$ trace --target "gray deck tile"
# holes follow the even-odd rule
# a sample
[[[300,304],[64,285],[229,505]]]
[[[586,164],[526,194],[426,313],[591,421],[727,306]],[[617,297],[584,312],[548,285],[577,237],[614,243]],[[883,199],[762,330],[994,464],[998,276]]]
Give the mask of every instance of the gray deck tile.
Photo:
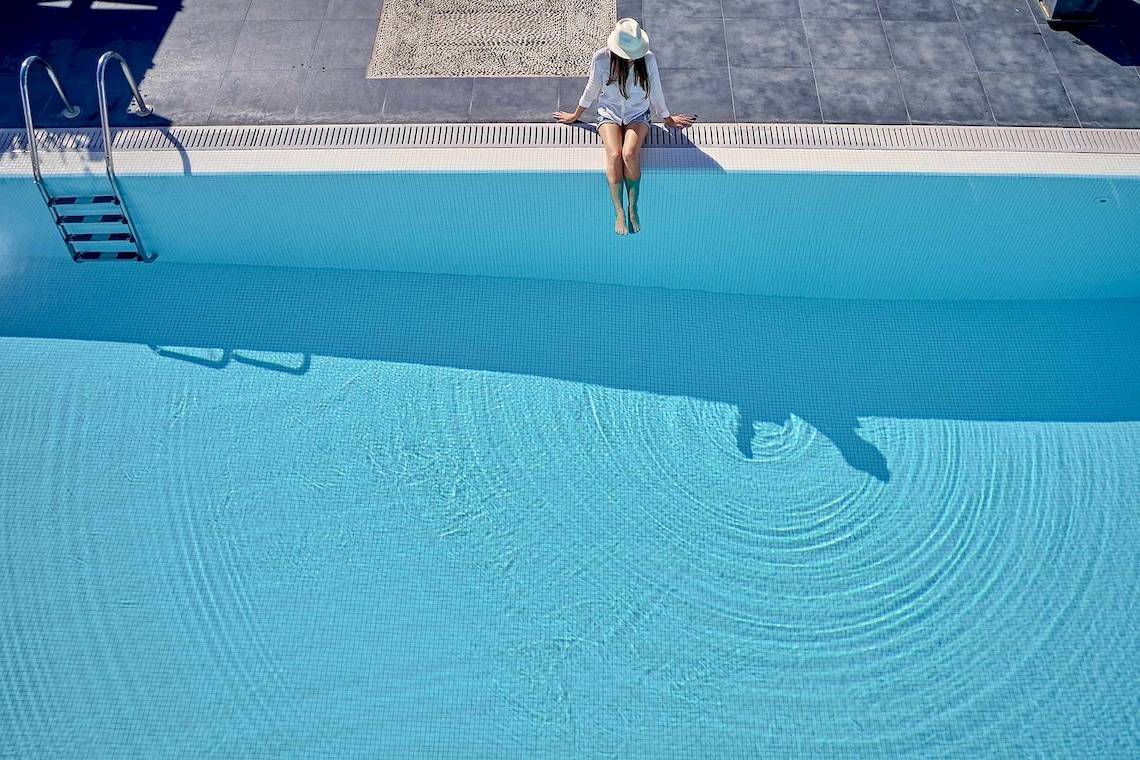
[[[1035,25],[1023,24],[996,24],[987,21],[964,23],[963,27],[973,56],[980,71],[1030,71],[1043,70],[1051,72],[1055,71],[1055,66],[1040,32]]]
[[[975,63],[960,24],[956,22],[892,21],[884,23],[895,65],[899,70],[912,69],[959,71],[976,71]]]
[[[324,16],[329,0],[252,0],[246,19],[251,20],[305,20],[318,19]]]
[[[643,15],[643,4],[642,0],[617,0],[616,14],[618,19],[630,17],[640,20]]]
[[[723,0],[723,14],[725,18],[780,19],[801,18],[800,6],[798,0]]]
[[[1042,24],[1040,28],[1045,42],[1059,70],[1063,73],[1114,74],[1134,63],[1114,27],[1089,27],[1072,31],[1053,30]]]
[[[671,17],[711,17],[720,18],[722,15],[721,0],[642,0],[642,13],[649,18]]]
[[[470,122],[509,122],[514,121],[537,122],[548,122],[553,120],[552,113],[558,109],[559,99],[558,77],[504,77],[500,78],[475,78],[470,113]]]
[[[646,15],[645,26],[651,36],[651,43],[660,67],[675,67],[702,68],[727,66],[725,35],[725,22],[720,18],[689,18],[655,17]]]
[[[882,19],[886,21],[958,21],[954,6],[950,0],[878,0]]]
[[[1140,78],[1132,68],[1110,75],[1086,75],[1062,74],[1062,79],[1083,126],[1090,127],[1123,128],[1140,126]]]
[[[799,0],[803,18],[866,19],[873,19],[880,20],[879,8],[876,0]]]
[[[224,75],[222,71],[191,71],[156,69],[147,73],[140,83],[140,90],[148,106],[152,108],[156,116],[173,123],[188,125],[205,125],[208,121]]]
[[[665,90],[668,105],[671,111],[698,115],[701,122],[731,122],[735,120],[728,68],[699,69],[677,69],[661,68],[662,84]]]
[[[268,124],[293,122],[301,96],[304,71],[300,69],[285,70],[231,71],[224,76],[209,120],[209,124]]]
[[[915,70],[898,72],[911,121],[918,124],[993,124],[993,117],[977,73]]]
[[[895,69],[875,70],[826,70],[816,69],[816,82],[825,122],[840,123],[908,124],[908,115]]]
[[[38,55],[44,58],[59,71],[68,67],[80,47],[83,30],[81,26],[63,21],[60,25],[55,39],[49,39],[23,36],[15,25],[0,28],[0,73],[9,74],[16,74],[22,62],[27,56]]]
[[[22,107],[20,98],[16,95],[19,86],[17,74],[0,73],[0,92],[6,93],[4,97],[0,98],[0,126],[11,126],[22,125]],[[39,117],[43,110],[42,97],[36,96],[33,102],[33,117],[38,123]]]
[[[1103,0],[1100,24],[1067,32],[1047,28],[1034,0],[617,0],[617,13],[644,21],[663,72],[670,105],[677,110],[700,113],[703,121],[762,120],[896,123],[910,118],[919,122],[960,123],[1073,124],[1075,111],[1089,123],[1140,128],[1140,115],[1134,117],[1140,34],[1140,4],[1131,0]],[[145,14],[111,14],[29,9],[29,17],[53,21],[0,27],[0,76],[11,79],[24,56],[38,52],[53,61],[72,97],[86,112],[77,122],[63,121],[37,73],[33,101],[38,123],[54,126],[97,125],[91,79],[96,58],[108,48],[123,53],[161,113],[149,123],[264,123],[268,121],[361,122],[546,120],[549,110],[575,108],[584,76],[557,78],[370,80],[364,78],[384,0],[181,0]],[[115,123],[142,124],[118,113],[130,98],[120,81],[109,87]],[[14,92],[0,110],[2,126],[20,125],[19,101]],[[273,71],[302,72],[294,76],[274,77]]]
[[[883,69],[892,67],[891,53],[880,20],[805,19],[804,23],[810,48],[813,66],[822,69]]]
[[[557,84],[559,100],[558,110],[573,112],[576,108],[587,81],[587,77],[561,77]],[[596,121],[597,116],[596,109],[592,106],[583,113],[580,121],[590,123]],[[669,94],[668,82],[662,82]]]
[[[734,67],[749,68],[810,68],[812,64],[803,22],[798,19],[763,20],[742,18],[734,20],[732,24],[726,25],[726,36],[729,64]]]
[[[1075,112],[1058,74],[1050,71],[1017,71],[1013,72],[981,72],[982,83],[998,124],[1018,126],[1046,126],[1075,127],[1079,126]]]
[[[469,78],[418,78],[414,79],[393,79],[388,81],[383,120],[402,123],[429,122],[466,122],[469,117],[473,92],[473,80]]]
[[[252,0],[181,0],[180,17],[191,18],[198,20],[227,21],[241,21],[245,19],[251,4]]]
[[[781,122],[823,122],[812,70],[784,68],[780,69],[732,69],[732,88],[737,118],[743,121]]]
[[[248,21],[244,24],[233,53],[230,63],[231,70],[266,70],[300,68],[306,65],[309,61],[322,25],[321,20],[299,20],[295,21]]]
[[[329,0],[324,15],[326,19],[343,19],[378,20],[382,11],[383,0]]]
[[[987,21],[993,23],[1018,23],[1035,24],[1034,16],[1026,0],[952,0],[957,12],[958,19],[963,22],[976,21]],[[1038,0],[1029,0],[1035,4]]]
[[[223,72],[227,69],[242,26],[240,21],[196,21],[192,19],[176,19],[159,45],[154,57],[153,66],[166,71],[214,71]]]
[[[368,66],[374,49],[377,30],[372,24],[364,23],[360,20],[324,19],[310,62],[312,66],[322,66],[328,68],[363,68]]]
[[[298,121],[312,123],[350,123],[376,121],[382,111],[389,80],[375,80],[365,78],[365,67],[347,69],[315,68],[307,71],[303,83],[302,94],[296,115]]]

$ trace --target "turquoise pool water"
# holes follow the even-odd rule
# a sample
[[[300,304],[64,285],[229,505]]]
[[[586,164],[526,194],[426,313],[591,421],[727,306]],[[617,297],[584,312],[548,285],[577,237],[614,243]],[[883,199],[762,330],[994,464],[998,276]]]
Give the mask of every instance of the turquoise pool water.
[[[70,264],[46,217],[24,213],[27,183],[0,183],[7,205],[0,279],[0,756],[145,757],[1136,757],[1140,745],[1140,214],[1140,184],[1112,178],[661,175],[647,188],[645,236],[616,242],[605,231],[605,197],[545,206],[554,235],[486,204],[488,182],[507,192],[600,183],[596,175],[513,177],[359,177],[166,177],[125,180],[159,258],[154,264]],[[1087,202],[1083,226],[1043,230],[1027,200],[1062,190]],[[396,196],[437,198],[447,188],[445,227],[415,227],[433,213]],[[723,189],[734,213],[716,217],[692,186]],[[904,210],[861,225],[857,211],[877,201]],[[352,227],[326,199],[356,197]],[[291,199],[306,180],[319,190],[302,205]],[[764,228],[758,205],[782,224]]]

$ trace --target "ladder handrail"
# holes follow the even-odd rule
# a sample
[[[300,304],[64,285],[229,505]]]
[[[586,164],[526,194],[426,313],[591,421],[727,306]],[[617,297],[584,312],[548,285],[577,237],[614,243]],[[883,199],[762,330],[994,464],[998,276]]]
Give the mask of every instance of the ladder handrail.
[[[28,142],[28,148],[32,163],[34,180],[41,193],[45,195],[45,200],[48,200],[43,184],[39,163],[38,149],[34,131],[28,83],[30,71],[34,64],[38,64],[45,70],[56,92],[65,105],[64,116],[69,119],[77,117],[81,110],[71,103],[64,90],[52,66],[44,59],[36,55],[31,55],[22,62],[19,77],[21,100]]]
[[[153,110],[147,106],[125,59],[117,52],[107,51],[100,57],[97,67],[97,86],[98,102],[104,147],[104,159],[107,176],[113,192],[120,202],[120,209],[129,229],[141,259],[146,260],[146,255],[119,188],[113,165],[112,150],[112,140],[107,107],[105,73],[107,65],[111,60],[117,60],[138,106],[138,117],[150,116]]]

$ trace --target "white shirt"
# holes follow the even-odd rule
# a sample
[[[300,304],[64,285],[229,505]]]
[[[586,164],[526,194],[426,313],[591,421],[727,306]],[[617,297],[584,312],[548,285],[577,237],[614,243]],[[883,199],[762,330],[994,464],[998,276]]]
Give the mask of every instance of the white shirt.
[[[579,103],[580,107],[587,108],[598,98],[597,112],[601,115],[625,124],[642,113],[652,110],[652,115],[660,120],[670,117],[663,94],[657,63],[653,52],[646,52],[645,59],[648,73],[649,93],[637,83],[634,71],[631,65],[627,85],[628,98],[623,98],[617,82],[606,84],[609,77],[610,53],[609,48],[601,48],[593,55],[590,76]]]

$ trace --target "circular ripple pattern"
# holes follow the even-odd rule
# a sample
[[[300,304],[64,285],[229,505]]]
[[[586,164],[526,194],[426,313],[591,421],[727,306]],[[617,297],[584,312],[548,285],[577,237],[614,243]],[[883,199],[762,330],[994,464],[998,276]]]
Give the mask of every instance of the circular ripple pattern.
[[[317,358],[310,377],[296,378],[241,365],[224,371],[167,363],[120,345],[98,349],[112,371],[62,378],[70,390],[4,406],[0,426],[10,481],[0,534],[0,654],[3,724],[19,754],[75,754],[93,741],[197,716],[191,740],[228,746],[235,757],[272,747],[358,748],[388,730],[375,715],[436,715],[478,701],[462,731],[490,752],[600,756],[980,755],[1013,743],[1041,755],[1069,716],[1093,714],[1130,683],[1128,664],[1100,660],[1106,650],[1135,651],[1120,631],[1129,623],[1135,540],[1116,540],[1138,473],[1136,425],[1067,425],[869,418],[854,432],[881,451],[890,468],[889,482],[854,468],[819,427],[796,415],[754,424],[750,460],[737,447],[738,410],[728,404],[501,373]],[[129,440],[138,456],[107,462],[85,455]],[[453,737],[451,723],[427,721],[420,737]],[[11,441],[56,441],[33,458]],[[63,349],[46,366],[82,366]]]
[[[866,420],[858,433],[883,450],[893,469],[889,485],[851,467],[828,439],[801,418],[756,425],[751,462],[732,446],[735,410],[724,405],[593,388],[568,388],[516,418],[518,386],[490,382],[464,386],[457,402],[473,452],[495,452],[496,460],[483,463],[517,491],[548,495],[552,505],[519,533],[510,507],[503,510],[499,537],[537,556],[519,576],[532,600],[557,587],[592,599],[606,592],[608,619],[598,619],[596,604],[571,615],[563,606],[530,610],[531,617],[562,622],[557,636],[578,643],[578,656],[561,662],[564,678],[598,670],[588,664],[597,657],[616,668],[614,651],[627,652],[635,672],[652,672],[675,708],[700,725],[714,715],[721,730],[748,735],[771,725],[821,750],[887,748],[917,751],[933,736],[965,745],[1034,709],[1023,688],[1057,689],[1067,666],[1054,660],[1057,631],[1079,629],[1093,613],[1086,604],[1110,526],[1095,499],[1117,492],[1113,466],[1098,453],[1089,431],[1037,425],[1015,426],[979,422]],[[531,447],[553,458],[548,466],[522,471],[514,457]],[[591,717],[605,726],[605,712],[623,706],[616,697]],[[528,663],[537,672],[550,672],[550,661]],[[624,619],[621,610],[637,610],[637,624]]]

